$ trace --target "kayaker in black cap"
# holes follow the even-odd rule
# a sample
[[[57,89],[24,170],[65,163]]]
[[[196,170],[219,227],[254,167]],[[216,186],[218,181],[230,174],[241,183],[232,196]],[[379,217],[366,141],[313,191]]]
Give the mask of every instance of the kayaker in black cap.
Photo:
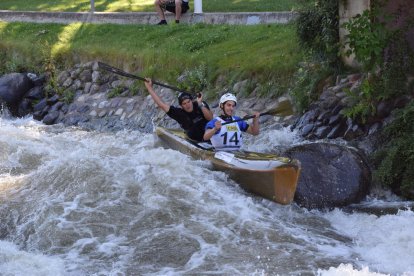
[[[203,101],[201,92],[200,92],[195,100],[191,94],[182,91],[178,96],[178,102],[180,107],[171,106],[162,101],[153,88],[152,81],[150,78],[146,78],[145,85],[154,102],[170,117],[179,123],[186,133],[189,138],[196,141],[203,141],[203,136],[207,122],[213,119],[213,114],[207,103]]]

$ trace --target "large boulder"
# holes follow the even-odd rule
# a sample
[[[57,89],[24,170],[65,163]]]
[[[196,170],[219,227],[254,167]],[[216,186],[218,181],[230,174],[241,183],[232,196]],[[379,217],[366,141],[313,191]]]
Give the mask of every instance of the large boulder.
[[[355,149],[339,145],[326,143],[312,143],[297,146],[290,149],[285,153],[290,157],[300,160],[302,165],[302,169],[295,195],[295,202],[304,207],[309,208],[327,208],[340,207],[359,202],[368,194],[371,183],[371,171],[361,152]]]
[[[26,74],[22,73],[12,73],[4,75],[0,78],[0,104],[5,104],[9,109],[13,116],[18,116],[18,108],[21,101],[25,95],[34,85],[33,81]]]

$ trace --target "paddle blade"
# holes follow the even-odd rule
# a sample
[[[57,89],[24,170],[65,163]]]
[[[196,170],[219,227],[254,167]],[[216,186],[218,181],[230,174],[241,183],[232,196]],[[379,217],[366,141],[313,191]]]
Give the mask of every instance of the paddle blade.
[[[120,69],[98,61],[98,67],[109,72],[120,75],[126,77],[136,79],[143,81],[145,81],[145,78],[128,73]]]

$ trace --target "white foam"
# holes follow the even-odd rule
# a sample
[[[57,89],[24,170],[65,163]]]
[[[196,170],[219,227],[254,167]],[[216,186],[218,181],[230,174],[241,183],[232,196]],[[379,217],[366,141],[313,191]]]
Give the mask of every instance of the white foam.
[[[361,262],[378,271],[394,275],[414,272],[414,254],[412,254],[414,246],[414,232],[412,228],[414,224],[414,212],[410,210],[401,210],[395,215],[385,215],[379,217],[375,215],[365,214],[347,214],[337,209],[326,214],[325,217],[331,222],[333,227],[339,232],[353,239],[354,246],[355,250],[362,258]]]
[[[261,133],[257,136],[252,136],[248,134],[244,135],[243,137],[246,141],[244,148],[249,151],[266,152],[272,151],[276,147],[287,147],[298,143],[302,140],[294,129],[293,131],[288,127],[284,127],[279,129],[265,130],[266,131],[261,130]]]
[[[102,275],[135,273],[153,275],[207,274],[220,272],[229,275],[266,275],[273,272],[283,275],[289,272],[316,271],[319,264],[333,263],[337,266],[320,273],[348,271],[363,274],[367,269],[384,273],[408,273],[414,263],[409,250],[412,246],[412,235],[406,226],[413,225],[412,213],[378,217],[366,215],[351,215],[336,211],[324,214],[307,212],[294,205],[282,206],[256,197],[244,191],[223,172],[213,171],[207,161],[197,161],[178,151],[157,147],[152,134],[126,131],[115,133],[97,133],[56,126],[44,126],[28,121],[3,121],[4,131],[0,132],[0,144],[4,143],[7,153],[0,156],[0,185],[15,191],[13,200],[1,202],[0,213],[10,225],[8,237],[46,254],[54,254],[65,263],[68,274],[75,275]],[[264,131],[252,150],[260,151],[295,142],[295,134],[286,129]],[[401,258],[401,254],[406,254],[409,260]],[[398,258],[391,255],[398,251]],[[362,260],[353,260],[356,255]],[[376,243],[369,238],[375,236]]]
[[[0,241],[0,275],[27,276],[27,275],[36,276],[48,276],[46,275],[54,276],[65,275],[64,263],[62,259],[55,257],[46,256],[40,253],[30,253],[25,251],[19,250],[15,244],[5,241]]]
[[[332,267],[327,270],[318,270],[317,276],[322,276],[383,276],[381,275],[389,276],[389,274],[384,274],[375,272],[371,272],[369,268],[368,267],[364,267],[360,270],[356,269],[350,264],[341,264],[340,266],[336,268]]]

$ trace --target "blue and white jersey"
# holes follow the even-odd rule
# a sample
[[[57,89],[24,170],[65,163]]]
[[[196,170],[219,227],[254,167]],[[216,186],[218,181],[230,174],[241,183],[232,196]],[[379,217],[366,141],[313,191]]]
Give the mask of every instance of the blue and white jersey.
[[[230,124],[224,125],[209,139],[216,150],[224,150],[226,151],[239,150],[243,143],[242,136],[242,132],[244,132],[248,129],[249,125],[244,121],[235,122]],[[219,117],[217,117],[207,123],[206,129],[213,129],[217,120],[219,120],[223,123],[226,121]],[[230,119],[235,120],[240,119],[240,117],[235,116]]]

